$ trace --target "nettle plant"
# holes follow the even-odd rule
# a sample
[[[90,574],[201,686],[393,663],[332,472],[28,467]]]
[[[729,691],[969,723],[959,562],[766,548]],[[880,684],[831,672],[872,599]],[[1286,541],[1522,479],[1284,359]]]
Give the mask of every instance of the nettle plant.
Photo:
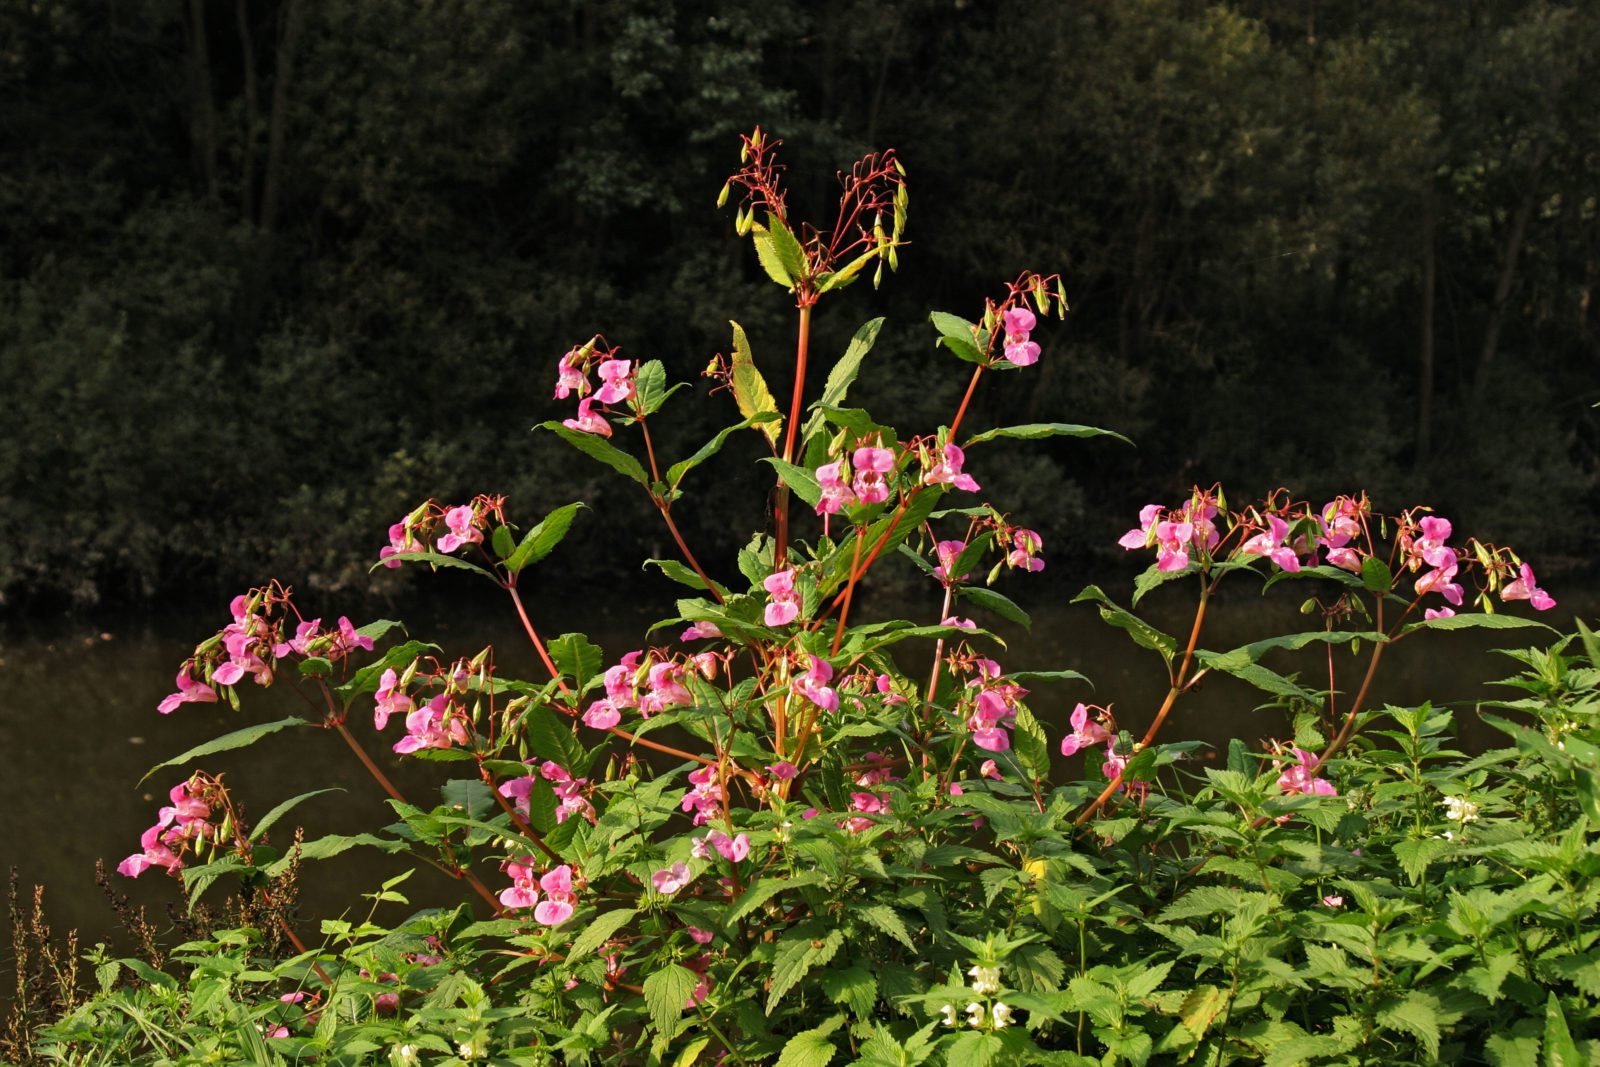
[[[883,320],[861,326],[817,393],[808,373],[811,314],[823,295],[897,263],[908,205],[904,170],[891,151],[867,157],[847,172],[831,229],[797,222],[788,211],[772,141],[756,130],[721,198],[739,192],[735,225],[799,313],[792,399],[780,408],[740,331],[707,371],[741,416],[689,457],[667,464],[650,432],[675,391],[661,362],[633,362],[597,335],[559,358],[556,397],[577,406],[543,427],[640,486],[671,533],[679,558],[647,561],[688,590],[639,648],[612,658],[580,633],[543,638],[518,588],[580,517],[573,502],[518,530],[502,497],[420,506],[391,528],[380,565],[461,568],[503,588],[548,677],[506,678],[491,648],[455,659],[388,622],[324,625],[275,582],[236,598],[231,621],[184,662],[162,713],[274,683],[304,690],[317,713],[249,726],[164,763],[160,772],[294,728],[336,732],[386,793],[398,821],[377,831],[274,846],[266,838],[306,792],[249,825],[223,779],[197,769],[178,784],[122,873],[165,868],[192,901],[222,877],[270,906],[275,885],[308,862],[361,846],[403,856],[459,881],[477,900],[403,916],[398,877],[381,886],[365,921],[327,920],[309,946],[284,908],[265,907],[298,952],[270,959],[260,928],[236,928],[178,947],[167,970],[96,956],[102,992],[44,1033],[39,1054],[64,1060],[350,1062],[921,1064],[1534,1061],[1572,1062],[1596,1018],[1600,861],[1588,825],[1600,819],[1595,652],[1525,652],[1519,720],[1494,719],[1514,744],[1469,760],[1447,747],[1448,711],[1368,707],[1368,692],[1387,648],[1433,630],[1538,624],[1491,612],[1494,600],[1554,604],[1511,551],[1473,540],[1452,548],[1450,523],[1420,508],[1384,518],[1360,495],[1313,506],[1282,493],[1233,511],[1218,487],[1145,509],[1121,545],[1155,555],[1130,603],[1172,582],[1198,590],[1188,639],[1171,637],[1089,585],[1081,599],[1163,662],[1171,686],[1140,737],[1122,729],[1110,710],[1047,694],[1083,680],[1076,671],[1008,672],[1001,640],[968,615],[1027,624],[1026,613],[993,586],[1004,571],[1040,571],[1044,538],[981,496],[984,462],[1007,441],[1107,433],[1063,422],[970,430],[964,417],[985,374],[1023,373],[1040,358],[1039,318],[1067,311],[1060,278],[1023,272],[972,320],[933,313],[937,344],[972,369],[950,424],[909,436],[851,404],[850,390]],[[734,575],[695,556],[672,517],[690,475],[741,431],[762,435],[776,484],[770,523],[739,552]],[[1293,737],[1261,747],[1234,740],[1221,767],[1193,760],[1200,743],[1160,739],[1184,696],[1214,672],[1250,682],[1293,719]],[[1312,629],[1216,653],[1201,646],[1209,603],[1227,579],[1308,588]],[[853,618],[852,603],[865,575],[895,559],[926,575],[930,612],[924,620]],[[405,797],[366,751],[376,741],[444,776],[438,801]],[[1053,780],[1055,747],[1085,757],[1081,781]],[[1299,652],[1314,666],[1292,674],[1269,666]]]

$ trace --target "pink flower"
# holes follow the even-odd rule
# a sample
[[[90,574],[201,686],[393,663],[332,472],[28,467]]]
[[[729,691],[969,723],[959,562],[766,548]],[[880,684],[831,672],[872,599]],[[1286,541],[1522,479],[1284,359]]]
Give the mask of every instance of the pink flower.
[[[694,942],[701,944],[708,944],[713,939],[714,935],[711,931],[704,930],[693,926],[687,926],[686,931]]]
[[[743,832],[731,838],[719,831],[712,831],[705,840],[727,861],[733,863],[741,862],[748,857],[750,850],[749,837]]]
[[[1350,541],[1361,534],[1362,528],[1358,520],[1360,505],[1348,497],[1340,496],[1326,505],[1319,516],[1319,523],[1322,532],[1317,542],[1328,549],[1327,560],[1329,564],[1359,574],[1361,567],[1361,557],[1357,550],[1348,547]]]
[[[595,434],[605,437],[611,436],[612,430],[610,425],[603,415],[591,409],[596,397],[591,396],[580,399],[576,418],[563,419],[563,426],[576,431]]]
[[[817,467],[815,474],[819,485],[822,489],[822,495],[815,509],[818,515],[832,515],[847,507],[857,503],[857,496],[846,481],[843,469],[844,460],[842,459]]]
[[[1004,358],[1016,366],[1029,366],[1037,362],[1041,351],[1038,344],[1028,339],[1037,322],[1033,313],[1025,307],[1018,307],[1006,311],[1003,316],[1003,325],[1006,337],[1004,348]]]
[[[951,616],[941,620],[940,626],[944,626],[969,630],[974,630],[978,629],[977,624],[969,618],[955,616]]]
[[[1025,569],[1030,572],[1043,571],[1046,562],[1037,557],[1042,548],[1042,539],[1038,533],[1029,529],[1014,529],[1012,533],[1012,549],[1008,554],[1006,563],[1011,567]]]
[[[934,568],[933,573],[942,582],[948,583],[961,577],[957,576],[953,579],[950,573],[951,569],[967,546],[964,541],[956,540],[945,540],[937,543],[935,547],[936,555],[940,564]]]
[[[949,795],[953,797],[963,796],[965,791],[960,782],[951,782],[949,786]]]
[[[387,568],[398,568],[402,562],[395,556],[417,553],[425,551],[425,547],[410,537],[407,523],[403,520],[390,526],[388,532],[390,545],[380,550],[380,557]]]
[[[789,624],[798,616],[801,606],[799,596],[795,593],[793,583],[794,573],[792,569],[785,569],[769,575],[763,582],[764,589],[769,593],[771,598],[764,611],[764,620],[767,626],[776,627]]]
[[[595,399],[604,405],[612,406],[632,398],[636,392],[635,384],[631,369],[631,360],[605,360],[599,366],[598,373],[603,383],[595,395]]]
[[[992,752],[1006,751],[1011,747],[1010,736],[1007,727],[1014,721],[1014,713],[999,689],[986,689],[978,695],[974,711],[967,723],[972,732],[973,744],[977,747]]]
[[[504,870],[512,877],[513,885],[499,893],[499,900],[505,907],[515,909],[533,907],[537,902],[539,897],[538,886],[532,870],[533,856],[523,856],[518,859],[507,861]]]
[[[513,800],[515,808],[525,816],[531,812],[531,792],[538,784],[539,780],[537,776],[531,774],[507,780],[500,785],[497,791],[500,795]]]
[[[164,698],[158,706],[158,710],[162,715],[169,714],[184,703],[195,702],[216,702],[219,696],[211,686],[193,679],[189,673],[191,664],[186,663],[176,676],[177,691]]]
[[[834,669],[828,661],[814,656],[806,673],[795,678],[791,684],[793,692],[823,709],[832,712],[837,712],[839,708],[839,700],[836,690],[826,685],[833,677]]]
[[[1036,326],[1036,318],[1033,312],[1025,307],[1016,307],[1006,311],[1003,316],[1003,328],[1008,337],[1020,337],[1025,338]]]
[[[592,703],[582,717],[582,721],[592,728],[606,730],[613,728],[620,722],[621,714],[610,699],[600,699]]]
[[[985,759],[980,766],[980,777],[998,780],[1003,780],[1003,776],[994,759]]]
[[[1454,551],[1450,549],[1443,549],[1449,556],[1439,557],[1447,562],[1443,566],[1439,566],[1419,577],[1413,585],[1418,598],[1432,592],[1437,592],[1453,605],[1460,606],[1463,601],[1463,588],[1453,581],[1458,569]]]
[[[1061,744],[1061,755],[1069,757],[1086,748],[1110,740],[1111,734],[1097,721],[1091,722],[1089,718],[1089,710],[1081,701],[1076,706],[1069,720],[1074,732],[1064,738]]]
[[[856,448],[852,456],[852,463],[856,472],[852,489],[862,504],[880,503],[888,499],[889,492],[886,478],[895,468],[895,456],[893,450],[875,446]]]
[[[798,768],[791,762],[784,760],[768,766],[767,769],[774,778],[780,781],[787,781],[793,779],[798,773]]]
[[[1300,569],[1300,563],[1293,549],[1284,543],[1289,531],[1289,524],[1279,516],[1267,515],[1268,530],[1258,533],[1244,542],[1240,547],[1241,554],[1265,556],[1285,572],[1293,573]]]
[[[947,484],[966,491],[977,491],[980,487],[970,475],[963,473],[964,451],[953,443],[947,443],[941,450],[941,459],[924,474],[924,481],[928,484]]]
[[[1548,610],[1556,605],[1556,601],[1537,585],[1534,573],[1530,565],[1523,563],[1520,567],[1520,574],[1518,578],[1505,586],[1501,593],[1502,600],[1508,602],[1518,600],[1528,600],[1533,608],[1541,611]]]
[[[666,869],[655,872],[652,876],[652,884],[657,892],[670,896],[687,886],[692,879],[692,873],[689,867],[681,862],[676,862]]]
[[[569,919],[575,911],[576,897],[572,890],[570,865],[562,864],[540,877],[539,885],[546,898],[535,906],[534,917],[541,924],[552,927],[560,925]]]
[[[647,672],[647,692],[640,698],[639,707],[645,718],[673,707],[691,704],[694,698],[679,680],[683,672],[683,665],[676,662],[659,662],[652,665]]]
[[[1424,616],[1426,620],[1441,619],[1454,617],[1456,613],[1451,607],[1438,608],[1440,609],[1429,608],[1425,609]]]
[[[1342,895],[1325,895],[1321,900],[1322,906],[1329,908],[1338,908],[1342,906],[1344,902]]]
[[[374,727],[380,731],[385,729],[390,715],[409,715],[415,708],[414,700],[403,691],[399,691],[399,677],[391,667],[382,674],[379,687],[375,694]]]
[[[1128,550],[1137,550],[1147,547],[1150,542],[1151,531],[1164,509],[1161,504],[1149,504],[1140,510],[1140,526],[1127,532],[1119,539],[1118,544]]]
[[[392,747],[395,752],[404,754],[427,748],[447,749],[457,744],[466,745],[469,741],[461,712],[450,707],[447,694],[441,692],[425,706],[409,713],[406,719],[407,735]]]
[[[438,552],[450,554],[463,545],[471,543],[482,543],[482,532],[475,526],[476,516],[472,506],[463,505],[447,510],[444,521],[450,532],[439,538],[437,545]]]
[[[574,391],[578,392],[580,398],[589,392],[590,386],[587,375],[577,362],[579,350],[574,348],[560,358],[558,365],[558,379],[554,393],[555,399],[565,399]]]
[[[714,622],[706,621],[696,621],[683,631],[679,639],[684,642],[701,639],[720,638],[723,634],[719,627]]]
[[[692,824],[696,826],[703,825],[720,814],[720,806],[725,796],[719,780],[716,765],[707,765],[689,773],[688,778],[691,786],[680,801],[681,810],[687,812],[694,810]],[[704,858],[703,853],[693,853],[699,858]]]
[[[1291,751],[1297,761],[1282,773],[1278,780],[1279,787],[1288,795],[1302,794],[1324,796],[1337,796],[1337,791],[1332,784],[1316,776],[1320,761],[1315,755],[1296,746],[1291,746]]]
[[[141,836],[141,852],[128,856],[117,867],[118,872],[129,877],[138,877],[145,870],[153,866],[160,866],[170,870],[182,867],[181,859],[162,841],[162,826],[158,825],[148,828]]]
[[[1192,523],[1185,521],[1181,522],[1164,521],[1157,523],[1156,532],[1158,553],[1157,566],[1159,571],[1168,572],[1183,570],[1189,563],[1188,546],[1194,535],[1194,528]]]

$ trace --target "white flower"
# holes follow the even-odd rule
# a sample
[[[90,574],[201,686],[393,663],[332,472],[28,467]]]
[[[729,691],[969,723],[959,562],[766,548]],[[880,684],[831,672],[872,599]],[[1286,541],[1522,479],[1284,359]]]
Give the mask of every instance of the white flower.
[[[953,1004],[947,1004],[940,1009],[943,1017],[942,1026],[953,1028],[958,1025],[957,1010]]]
[[[1441,805],[1446,809],[1445,816],[1449,820],[1459,822],[1464,825],[1478,820],[1479,816],[1479,808],[1475,803],[1459,797],[1445,797]]]
[[[393,1055],[393,1062],[409,1067],[416,1067],[420,1062],[420,1058],[418,1046],[409,1043],[396,1046]]]
[[[979,964],[973,966],[967,973],[972,979],[970,986],[973,991],[980,995],[989,995],[999,991],[999,967]]]
[[[987,1013],[982,1005],[976,1002],[970,1002],[966,1007],[968,1023],[974,1027],[981,1027],[986,1018]]]
[[[998,1001],[993,1004],[992,1011],[993,1025],[995,1029],[1001,1029],[1013,1022],[1012,1011],[1008,1005]]]

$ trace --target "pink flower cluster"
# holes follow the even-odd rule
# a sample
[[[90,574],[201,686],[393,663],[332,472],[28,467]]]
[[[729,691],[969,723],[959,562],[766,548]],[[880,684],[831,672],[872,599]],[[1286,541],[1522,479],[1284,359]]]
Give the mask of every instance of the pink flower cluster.
[[[741,863],[750,856],[751,845],[747,834],[741,832],[732,836],[714,829],[702,838],[692,840],[691,855],[696,858],[709,859],[713,850],[724,860],[730,863]]]
[[[1360,573],[1363,557],[1358,547],[1350,547],[1351,543],[1362,535],[1364,529],[1361,520],[1365,512],[1362,503],[1352,498],[1342,495],[1325,505],[1317,517],[1321,533],[1317,539],[1317,544],[1326,550],[1326,559],[1329,564],[1354,573]]]
[[[972,735],[972,741],[975,746],[988,752],[1001,752],[1011,749],[1010,729],[1015,725],[1015,706],[1029,691],[1015,683],[1002,680],[1000,665],[991,659],[980,658],[974,661],[976,676],[969,680],[968,689],[978,689],[966,724]]]
[[[1167,509],[1156,503],[1141,508],[1139,527],[1129,530],[1117,542],[1127,550],[1137,550],[1153,546],[1157,548],[1157,566],[1159,571],[1168,572],[1182,570],[1189,565],[1191,550],[1207,552],[1219,543],[1220,535],[1214,523],[1218,510],[1207,494],[1197,494],[1179,508]]]
[[[866,816],[881,814],[889,809],[887,794],[876,790],[880,786],[899,779],[891,772],[891,759],[880,752],[867,752],[864,758],[869,767],[858,775],[854,783],[862,789],[851,793],[850,810],[859,813],[845,819],[839,826],[851,833],[861,833],[876,824],[874,820]]]
[[[1013,568],[1021,568],[1033,573],[1044,570],[1045,562],[1039,555],[1042,550],[1042,537],[1034,530],[1022,528],[1014,528],[1010,531],[1011,547],[1006,559],[1007,565]]]
[[[205,799],[191,792],[193,780],[180,783],[169,791],[170,804],[159,808],[157,822],[141,835],[141,851],[125,858],[117,867],[118,872],[129,877],[137,877],[152,866],[160,866],[170,871],[182,868],[181,853],[193,842],[215,838],[216,828],[209,821],[212,809]]]
[[[834,669],[828,661],[819,657],[810,657],[810,664],[805,673],[795,676],[791,682],[791,692],[829,712],[837,712],[839,708],[839,698],[836,690],[828,685],[834,674]]]
[[[575,391],[580,396],[576,416],[562,421],[568,429],[609,437],[613,430],[604,415],[594,409],[595,404],[611,407],[627,404],[637,396],[637,368],[633,361],[611,358],[611,353],[601,353],[598,358],[598,374],[602,384],[591,396],[587,365],[595,359],[595,341],[566,353],[558,363],[558,378],[554,393],[555,399],[565,399]]]
[[[513,884],[499,894],[500,903],[510,910],[533,908],[535,920],[545,926],[555,927],[565,923],[575,912],[577,897],[573,890],[571,867],[565,863],[536,878],[533,865],[535,861],[532,856],[523,856],[506,862],[504,869],[512,878]]]
[[[1316,755],[1291,744],[1290,750],[1296,761],[1281,773],[1277,784],[1285,794],[1294,795],[1337,796],[1337,791],[1333,785],[1324,779],[1317,777],[1320,761]]]
[[[1418,597],[1437,592],[1455,608],[1463,604],[1463,587],[1455,581],[1459,566],[1458,553],[1444,543],[1452,535],[1452,525],[1448,519],[1426,515],[1413,525],[1408,522],[1401,528],[1400,541],[1407,570],[1429,569],[1414,582],[1414,591]],[[1455,615],[1452,607],[1435,609],[1429,608],[1424,611],[1426,619],[1447,618]]]
[[[855,448],[849,460],[855,475],[852,480],[844,458],[819,466],[814,473],[823,492],[816,509],[816,514],[830,516],[849,506],[881,503],[887,500],[890,492],[888,477],[895,469],[896,459],[893,449],[882,447],[880,439],[874,439],[874,443]]]
[[[672,708],[692,703],[692,695],[682,682],[688,664],[674,659],[658,659],[653,651],[647,659],[643,650],[634,650],[624,656],[620,662],[607,669],[603,677],[607,697],[594,701],[581,717],[585,724],[597,729],[610,729],[620,722],[622,709],[637,708],[645,718]],[[714,653],[706,652],[689,659],[702,672],[714,671],[719,661]]]
[[[1028,338],[1036,325],[1036,318],[1032,311],[1025,307],[1016,307],[1003,312],[1002,321],[1005,333],[1004,358],[1009,362],[1019,367],[1031,366],[1038,361],[1041,353],[1040,346]]]
[[[452,698],[465,692],[470,673],[466,660],[456,662],[448,674],[445,688],[419,707],[414,699],[404,691],[401,677],[391,668],[384,670],[375,694],[374,725],[378,731],[385,730],[390,716],[404,714],[407,734],[392,746],[395,752],[403,754],[431,748],[446,749],[470,743],[466,713]],[[441,675],[427,675],[424,680],[436,681]]]
[[[336,663],[357,650],[372,650],[373,639],[361,634],[347,617],[340,616],[337,629],[323,631],[320,619],[299,620],[292,638],[283,637],[284,616],[273,617],[273,609],[288,603],[287,596],[266,588],[234,597],[229,607],[234,620],[180,668],[176,678],[176,690],[157,704],[160,714],[169,714],[185,703],[218,701],[216,686],[234,686],[248,674],[257,685],[266,686],[272,683],[277,661],[292,657],[320,657]],[[218,637],[226,659],[218,655],[214,647]],[[210,683],[200,680],[209,669]]]
[[[720,815],[725,796],[717,765],[707,764],[689,773],[688,778],[691,786],[680,801],[681,810],[685,812],[693,811],[692,825],[699,826]]]
[[[577,814],[592,823],[596,822],[596,812],[586,796],[589,779],[571,776],[568,770],[548,759],[540,765],[538,776],[531,774],[507,780],[498,787],[499,794],[513,801],[515,807],[525,817],[531,813],[531,795],[541,779],[549,782],[556,801],[555,817],[558,824]]]

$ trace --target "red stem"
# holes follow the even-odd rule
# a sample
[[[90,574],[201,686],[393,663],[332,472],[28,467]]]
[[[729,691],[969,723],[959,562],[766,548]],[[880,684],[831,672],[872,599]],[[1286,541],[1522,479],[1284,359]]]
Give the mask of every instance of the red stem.
[[[799,318],[794,385],[782,457],[785,463],[791,462],[803,399],[808,356],[811,315],[811,305],[803,302],[799,308]],[[776,542],[774,559],[777,567],[782,568],[787,561],[789,504],[789,488],[780,477],[774,507]]]
[[[958,428],[962,421],[973,396],[980,377],[985,368],[984,364],[979,364],[975,369],[966,391],[950,427],[949,438],[951,442],[955,441]]]
[[[547,670],[556,681],[561,692],[565,695],[570,695],[570,691],[531,622],[514,582],[505,586],[510,595],[524,628],[541,660]]]

